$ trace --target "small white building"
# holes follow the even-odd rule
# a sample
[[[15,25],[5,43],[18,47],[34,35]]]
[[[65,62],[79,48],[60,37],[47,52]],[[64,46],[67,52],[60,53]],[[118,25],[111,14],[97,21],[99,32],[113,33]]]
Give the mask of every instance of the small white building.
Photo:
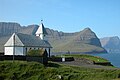
[[[50,58],[50,48],[52,48],[48,41],[44,40],[44,38],[46,34],[46,33],[43,23],[41,23],[37,31],[36,32],[36,36],[32,35],[25,34],[19,33],[14,33],[5,44],[4,47],[4,51],[5,55],[26,55],[27,52],[31,49],[38,49],[45,48],[47,51],[49,55]]]

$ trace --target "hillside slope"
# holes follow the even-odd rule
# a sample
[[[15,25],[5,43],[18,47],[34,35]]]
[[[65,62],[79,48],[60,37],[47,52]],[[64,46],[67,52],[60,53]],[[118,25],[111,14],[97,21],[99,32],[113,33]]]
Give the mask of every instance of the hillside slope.
[[[17,61],[11,62],[13,61],[0,61],[0,80],[115,80],[113,79],[119,78],[120,74],[120,70],[118,69],[114,69],[114,68],[110,70],[108,69],[101,69],[99,68],[100,69],[89,68],[77,66],[63,65],[64,64],[54,63],[52,62],[47,65],[49,66],[44,66],[43,64],[36,62]],[[63,78],[61,79],[60,79],[60,75]]]

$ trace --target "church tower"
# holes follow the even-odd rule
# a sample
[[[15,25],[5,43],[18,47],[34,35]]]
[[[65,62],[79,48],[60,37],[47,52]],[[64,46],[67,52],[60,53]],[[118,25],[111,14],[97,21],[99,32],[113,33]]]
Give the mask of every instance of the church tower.
[[[41,39],[42,40],[46,39],[45,38],[45,36],[47,33],[42,21],[44,20],[41,20],[41,23],[38,28],[35,34],[37,35],[35,36],[39,36]]]

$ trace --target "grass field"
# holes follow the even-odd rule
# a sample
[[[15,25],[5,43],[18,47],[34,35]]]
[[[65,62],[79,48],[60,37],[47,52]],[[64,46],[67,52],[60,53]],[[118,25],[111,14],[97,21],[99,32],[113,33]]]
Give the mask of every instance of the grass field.
[[[67,57],[82,58],[83,58],[96,62],[109,62],[109,61],[103,58],[94,56],[83,54],[78,54],[80,55],[76,54],[65,54],[67,55],[62,55],[62,56]],[[60,57],[61,55],[56,55]]]
[[[105,69],[99,69],[87,68],[74,66],[70,66],[56,63],[52,62],[48,62],[50,63],[46,66],[43,65],[43,64],[36,62],[17,61],[14,62],[10,61],[0,61],[0,80],[111,80],[116,79],[118,80],[120,76],[120,70],[116,69],[107,70]],[[59,78],[61,77],[62,79]]]

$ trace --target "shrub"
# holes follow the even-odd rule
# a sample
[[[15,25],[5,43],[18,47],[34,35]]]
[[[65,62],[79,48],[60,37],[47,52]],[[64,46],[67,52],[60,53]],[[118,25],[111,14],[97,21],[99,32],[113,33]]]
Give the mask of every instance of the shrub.
[[[42,56],[44,54],[45,50],[44,49],[41,49],[37,50],[29,50],[27,54],[29,56]]]

